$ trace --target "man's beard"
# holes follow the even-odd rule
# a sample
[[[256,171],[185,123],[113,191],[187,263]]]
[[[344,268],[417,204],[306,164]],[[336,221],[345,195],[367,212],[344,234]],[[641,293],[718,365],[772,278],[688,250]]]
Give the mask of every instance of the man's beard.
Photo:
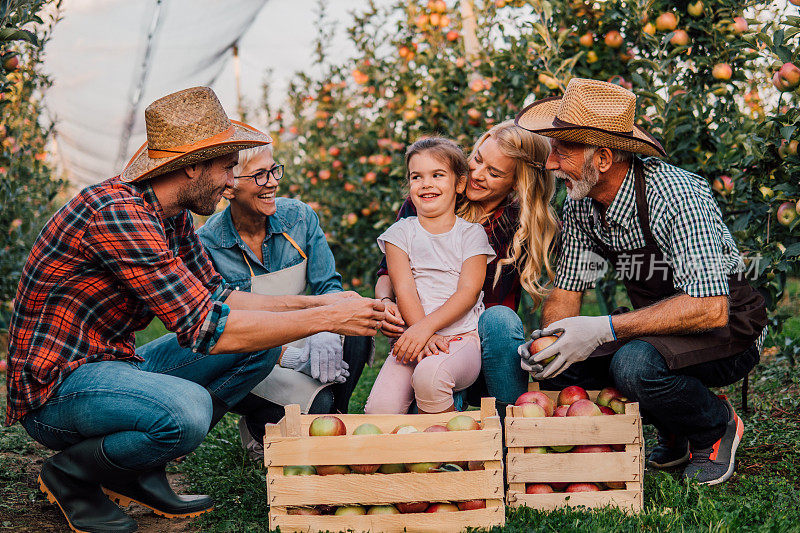
[[[200,175],[197,179],[190,183],[178,193],[177,202],[180,207],[202,216],[210,216],[215,212],[217,204],[217,195],[218,191],[211,179],[211,172],[209,168],[203,168]]]
[[[568,190],[568,195],[571,199],[576,201],[585,198],[599,181],[599,171],[593,164],[590,158],[584,165],[581,174],[582,179],[579,181],[574,179],[569,175],[562,171],[553,171],[554,176],[568,181],[573,185]]]

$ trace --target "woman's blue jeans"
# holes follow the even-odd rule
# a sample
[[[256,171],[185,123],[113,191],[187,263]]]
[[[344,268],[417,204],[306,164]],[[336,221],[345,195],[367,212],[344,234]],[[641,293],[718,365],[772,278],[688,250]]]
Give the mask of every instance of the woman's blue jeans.
[[[230,406],[239,402],[252,388],[270,373],[280,354],[280,348],[252,353],[205,355],[178,346],[173,333],[138,348],[136,353],[145,358],[143,362],[104,361],[84,364],[68,375],[42,407],[26,415],[21,423],[32,438],[50,449],[61,450],[88,438],[104,436],[104,451],[115,465],[136,470],[148,470],[188,453],[200,445],[208,431],[212,416],[211,393]]]
[[[484,311],[479,320],[478,331],[481,343],[482,364],[481,375],[473,387],[477,390],[484,391],[499,402],[513,404],[520,395],[527,391],[529,376],[521,367],[517,349],[524,341],[524,332],[521,320],[514,311],[504,305],[496,305]]]

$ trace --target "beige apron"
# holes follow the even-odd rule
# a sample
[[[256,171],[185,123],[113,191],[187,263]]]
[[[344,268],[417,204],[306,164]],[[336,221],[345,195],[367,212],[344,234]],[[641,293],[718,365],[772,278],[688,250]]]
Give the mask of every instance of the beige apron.
[[[252,393],[278,405],[300,404],[303,413],[307,413],[314,399],[320,390],[333,384],[324,384],[300,372],[282,367],[276,364],[268,376],[252,389]],[[277,271],[256,276],[253,271],[244,251],[242,253],[251,274],[251,292],[258,294],[275,296],[288,295],[298,295],[304,293],[306,288],[307,256],[295,241],[286,233],[281,233],[303,257],[302,263]],[[306,339],[300,339],[288,345],[299,348],[305,347]]]

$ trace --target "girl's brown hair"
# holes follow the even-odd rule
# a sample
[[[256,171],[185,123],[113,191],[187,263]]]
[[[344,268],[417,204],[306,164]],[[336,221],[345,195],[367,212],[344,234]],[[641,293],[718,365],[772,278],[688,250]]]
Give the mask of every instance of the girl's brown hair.
[[[405,155],[406,178],[409,179],[409,162],[412,156],[425,152],[430,152],[433,157],[446,164],[456,176],[459,181],[468,175],[469,169],[467,159],[462,149],[453,141],[449,139],[441,137],[427,137],[416,141],[407,148]]]

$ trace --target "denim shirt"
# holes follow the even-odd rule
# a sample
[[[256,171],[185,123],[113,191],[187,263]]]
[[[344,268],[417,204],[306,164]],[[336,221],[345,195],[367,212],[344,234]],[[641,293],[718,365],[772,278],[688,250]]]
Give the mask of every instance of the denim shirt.
[[[262,244],[263,264],[256,256],[239,235],[233,224],[229,205],[225,210],[210,217],[197,233],[214,266],[232,289],[249,292],[251,287],[251,274],[241,252],[244,252],[255,275],[260,275],[288,268],[301,263],[303,258],[282,233],[288,233],[308,257],[307,272],[307,292],[315,295],[342,291],[341,276],[336,271],[334,258],[319,223],[318,217],[311,207],[295,199],[276,198],[277,213],[267,217],[266,236]]]

